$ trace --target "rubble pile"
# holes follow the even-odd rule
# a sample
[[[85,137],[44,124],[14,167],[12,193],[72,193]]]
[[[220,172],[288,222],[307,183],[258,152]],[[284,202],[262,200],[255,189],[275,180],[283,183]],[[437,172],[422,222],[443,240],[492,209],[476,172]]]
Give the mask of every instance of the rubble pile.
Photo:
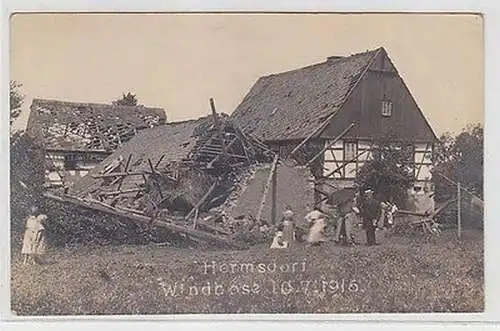
[[[231,124],[226,116],[217,115],[216,120],[211,116],[196,120],[166,124],[155,128],[144,130],[121,147],[61,194],[56,195],[47,193],[46,197],[54,203],[71,205],[70,212],[60,212],[64,218],[73,218],[74,222],[65,222],[75,229],[72,239],[100,237],[127,242],[134,241],[141,242],[153,234],[151,230],[161,228],[163,232],[153,232],[164,240],[171,241],[173,233],[197,241],[236,247],[243,241],[235,237],[242,232],[263,233],[259,222],[248,218],[243,222],[224,211],[243,190],[241,186],[250,179],[257,168],[262,168],[269,164],[275,155],[263,144],[254,138],[246,136]],[[82,224],[88,224],[82,228],[94,229],[84,234],[74,235]],[[59,233],[66,233],[65,238],[70,231],[59,229]],[[96,229],[100,231],[100,235],[90,234]],[[110,215],[105,223],[103,214]],[[122,225],[113,227],[109,223]],[[52,208],[64,210],[69,208]]]

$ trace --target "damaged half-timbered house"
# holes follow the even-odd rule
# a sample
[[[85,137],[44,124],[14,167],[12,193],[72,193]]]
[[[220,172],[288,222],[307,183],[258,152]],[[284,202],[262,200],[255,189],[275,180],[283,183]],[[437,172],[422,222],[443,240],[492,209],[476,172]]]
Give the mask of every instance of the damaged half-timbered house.
[[[324,62],[286,72],[260,77],[230,117],[248,135],[252,135],[263,141],[282,157],[292,157],[301,164],[310,166],[319,184],[347,189],[353,186],[358,171],[371,156],[374,145],[382,139],[388,139],[409,148],[413,155],[414,167],[414,184],[417,189],[430,184],[433,151],[437,138],[414,98],[383,47],[374,50],[347,56],[331,56]]]
[[[96,166],[121,145],[129,140],[143,129],[160,125],[166,122],[166,115],[164,109],[139,106],[121,106],[105,104],[71,102],[54,100],[34,99],[32,103],[26,131],[42,151],[45,158],[45,188],[69,188],[75,180],[87,174],[89,170]]]

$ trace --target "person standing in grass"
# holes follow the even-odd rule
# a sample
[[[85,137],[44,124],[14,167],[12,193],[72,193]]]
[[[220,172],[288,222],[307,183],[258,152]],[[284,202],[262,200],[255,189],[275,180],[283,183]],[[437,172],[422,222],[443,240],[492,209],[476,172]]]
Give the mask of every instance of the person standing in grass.
[[[367,244],[368,246],[377,245],[376,240],[376,235],[375,233],[379,212],[380,203],[373,197],[373,190],[370,189],[365,191],[364,197],[362,200],[361,210],[361,214],[363,221],[363,227],[366,232]]]
[[[327,224],[326,219],[326,215],[322,212],[321,212],[319,208],[315,208],[315,209],[308,213],[305,218],[309,225],[310,225],[309,232],[307,239],[308,245],[312,245],[316,246],[326,241],[326,239],[323,232]]]
[[[34,206],[31,210],[31,213],[26,220],[26,226],[23,241],[22,250],[21,252],[23,256],[23,264],[27,264],[29,262],[33,262],[37,263],[40,257],[44,254],[45,250],[44,227],[43,222],[47,219],[46,215],[39,213],[38,208]]]
[[[354,237],[353,228],[356,222],[359,211],[355,204],[355,200],[353,199],[340,205],[340,209],[341,213],[338,219],[336,231],[335,236],[335,243],[341,243],[342,228],[344,231],[345,244],[352,245],[356,244]]]
[[[292,245],[295,240],[295,229],[294,214],[291,208],[292,207],[288,205],[285,209],[281,222],[283,227],[283,237],[284,241],[288,243],[288,246]]]

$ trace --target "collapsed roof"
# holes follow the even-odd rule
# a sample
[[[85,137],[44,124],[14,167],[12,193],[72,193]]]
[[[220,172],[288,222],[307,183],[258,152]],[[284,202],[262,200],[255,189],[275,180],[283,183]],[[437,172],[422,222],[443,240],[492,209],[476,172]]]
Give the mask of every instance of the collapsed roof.
[[[164,110],[160,108],[152,108],[141,106],[121,106],[105,104],[71,102],[54,100],[34,99],[32,103],[27,128],[27,133],[46,149],[67,150],[83,150],[112,151],[135,135],[139,130],[156,126],[166,122],[166,116]]]
[[[159,208],[181,196],[186,209],[192,208],[212,185],[223,186],[225,181],[229,180],[228,174],[237,172],[238,168],[245,168],[254,163],[261,161],[269,161],[270,153],[262,143],[245,136],[225,117],[219,117],[218,126],[213,122],[213,115],[195,120],[170,123],[143,131],[119,148],[111,155],[72,186],[68,192],[71,195],[84,198],[90,197],[116,205],[143,211],[147,207],[135,204],[139,200],[150,200]]]

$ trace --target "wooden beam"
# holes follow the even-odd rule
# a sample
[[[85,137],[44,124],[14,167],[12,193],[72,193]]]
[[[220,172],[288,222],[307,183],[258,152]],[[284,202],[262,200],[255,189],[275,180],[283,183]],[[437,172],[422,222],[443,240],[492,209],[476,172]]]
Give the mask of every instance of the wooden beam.
[[[220,158],[222,154],[219,154],[207,164],[207,168],[212,168],[214,163],[218,161]],[[230,148],[238,139],[239,138],[234,138],[227,146],[227,148]]]
[[[118,209],[102,203],[98,204],[93,201],[88,201],[67,195],[65,196],[57,196],[46,192],[43,197],[56,201],[73,204],[73,205],[88,209],[102,212],[117,216],[126,218],[139,223],[149,224],[151,220],[150,218],[142,215],[124,211]],[[181,233],[211,242],[214,242],[228,247],[237,248],[244,248],[244,245],[227,238],[203,231],[193,229],[189,227],[178,225],[173,222],[168,222],[161,220],[155,220],[154,225],[177,233]]]
[[[332,146],[346,134],[355,126],[355,123],[353,122],[344,130],[328,144],[318,153],[309,161],[307,162],[306,166],[308,166],[312,163],[319,157],[328,149]]]
[[[277,170],[273,172],[272,179],[272,186],[271,191],[272,189],[271,202],[271,216],[272,224],[275,225],[277,224],[277,184],[278,186],[277,179],[278,171]]]
[[[92,175],[93,178],[107,178],[112,177],[129,176],[133,176],[137,175],[140,176],[148,174],[151,174],[148,172],[118,172],[114,173],[102,174]]]
[[[150,167],[151,171],[151,173],[155,173],[155,168],[153,166],[151,159],[148,158],[148,163]]]
[[[139,188],[135,188],[133,189],[121,190],[106,192],[105,191],[103,192],[98,193],[98,195],[108,196],[113,195],[117,195],[121,194],[137,192],[141,191],[143,190]]]
[[[219,233],[227,235],[231,235],[232,234],[228,231],[219,227],[209,224],[204,220],[198,220],[197,225],[198,228],[201,229],[205,229],[210,231]]]
[[[291,151],[289,155],[292,156],[302,147],[312,138],[326,127],[329,122],[337,112],[336,110],[333,114],[332,114],[314,130],[303,140]]]
[[[212,112],[215,127],[216,127],[218,134],[219,139],[221,144],[224,157],[227,157],[227,150],[225,145],[223,133],[222,128],[219,121],[218,114],[217,114],[213,98],[210,98],[210,104]]]
[[[166,154],[163,154],[156,163],[154,169],[156,170],[163,159],[164,159],[165,155]]]
[[[124,170],[124,172],[128,172],[128,169],[131,161],[132,155],[132,153],[128,156]],[[121,177],[120,182],[119,182],[117,190],[119,191],[121,188],[121,186],[125,177]]]
[[[418,180],[418,177],[420,173],[420,171],[425,159],[425,155],[427,154],[429,146],[429,144],[426,144],[426,147],[424,152],[423,153],[421,161],[417,170],[417,173],[415,175],[415,180]],[[432,149],[432,145],[430,145],[431,147],[431,151]],[[412,160],[414,164],[414,162],[416,161]]]
[[[185,217],[185,220],[188,220],[191,215],[198,209],[199,209],[208,198],[213,191],[216,187],[218,183],[218,181],[215,181],[210,188],[199,201]]]
[[[272,178],[274,175],[275,170],[276,170],[279,157],[278,155],[275,155],[273,162],[271,166],[270,171],[264,190],[256,217],[257,221],[261,221],[260,220],[263,210],[267,196],[269,189],[271,185]]]
[[[323,177],[328,177],[347,166],[347,164],[351,163],[351,162],[355,161],[361,156],[370,150],[367,149],[362,152],[357,154],[354,158],[348,161],[344,161],[344,164],[343,164],[339,167],[329,173],[325,176]]]

